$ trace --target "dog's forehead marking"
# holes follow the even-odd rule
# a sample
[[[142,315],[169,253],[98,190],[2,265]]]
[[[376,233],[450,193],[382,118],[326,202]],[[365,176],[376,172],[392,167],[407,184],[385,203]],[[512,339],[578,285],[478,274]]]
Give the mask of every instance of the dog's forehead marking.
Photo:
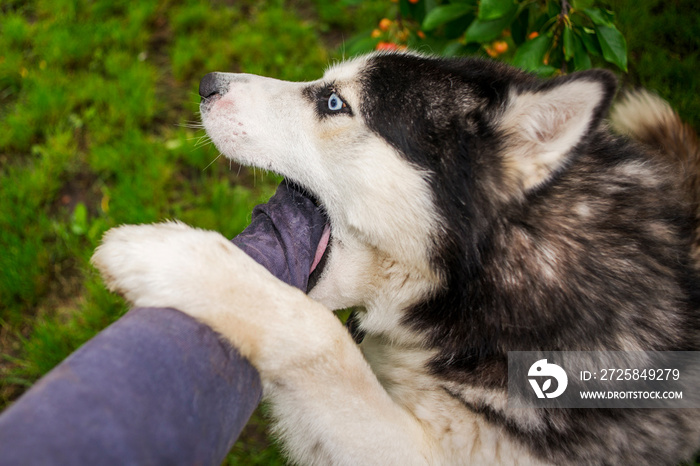
[[[352,81],[357,79],[361,73],[362,69],[366,67],[369,59],[369,56],[365,56],[334,64],[329,67],[324,74],[324,79],[327,80],[348,81]]]

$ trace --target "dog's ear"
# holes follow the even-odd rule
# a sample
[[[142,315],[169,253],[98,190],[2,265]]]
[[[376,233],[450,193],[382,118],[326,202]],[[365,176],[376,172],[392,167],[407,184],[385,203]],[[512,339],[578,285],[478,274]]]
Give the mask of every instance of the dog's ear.
[[[597,127],[610,106],[616,87],[616,79],[612,73],[601,70],[590,70],[547,81],[535,89],[513,90],[504,113],[501,127],[506,135],[504,161],[507,177],[526,192],[544,183],[565,166],[575,149],[593,129]]]

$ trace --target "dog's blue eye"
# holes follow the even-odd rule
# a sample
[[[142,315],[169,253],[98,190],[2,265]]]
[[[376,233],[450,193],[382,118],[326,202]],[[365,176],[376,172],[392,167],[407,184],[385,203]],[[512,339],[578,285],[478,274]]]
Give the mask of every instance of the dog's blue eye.
[[[328,106],[329,110],[333,111],[337,111],[341,110],[344,106],[344,102],[343,101],[336,93],[332,93],[329,98],[328,101]]]

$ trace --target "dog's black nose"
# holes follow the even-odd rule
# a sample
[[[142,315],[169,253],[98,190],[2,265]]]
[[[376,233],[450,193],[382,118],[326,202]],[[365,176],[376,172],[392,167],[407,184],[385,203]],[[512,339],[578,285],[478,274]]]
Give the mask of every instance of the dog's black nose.
[[[219,92],[220,80],[218,77],[218,73],[212,72],[204,76],[200,82],[199,89],[199,95],[203,98],[207,98]]]

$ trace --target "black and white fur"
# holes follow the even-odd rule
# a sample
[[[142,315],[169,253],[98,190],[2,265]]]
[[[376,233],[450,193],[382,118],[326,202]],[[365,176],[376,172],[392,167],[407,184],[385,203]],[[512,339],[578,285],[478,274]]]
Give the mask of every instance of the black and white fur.
[[[501,64],[475,59],[440,59],[411,54],[373,54],[334,66],[318,82],[292,83],[250,75],[218,74],[207,77],[210,95],[202,104],[203,124],[220,152],[237,161],[281,173],[315,193],[327,212],[333,234],[325,265],[308,297],[276,279],[220,235],[177,224],[121,227],[109,232],[93,259],[108,284],[138,306],[173,306],[213,326],[259,369],[279,435],[292,461],[301,464],[434,464],[671,464],[690,457],[700,445],[700,415],[694,410],[516,410],[506,405],[507,351],[522,350],[698,350],[698,284],[692,255],[696,220],[692,198],[678,181],[683,167],[669,157],[610,133],[603,121],[617,86],[611,73],[595,70],[544,81]],[[366,336],[358,347],[330,310],[360,305],[358,324]],[[634,101],[619,111],[620,126],[638,129],[629,109],[672,114],[661,101]],[[677,152],[676,161],[692,156]]]

